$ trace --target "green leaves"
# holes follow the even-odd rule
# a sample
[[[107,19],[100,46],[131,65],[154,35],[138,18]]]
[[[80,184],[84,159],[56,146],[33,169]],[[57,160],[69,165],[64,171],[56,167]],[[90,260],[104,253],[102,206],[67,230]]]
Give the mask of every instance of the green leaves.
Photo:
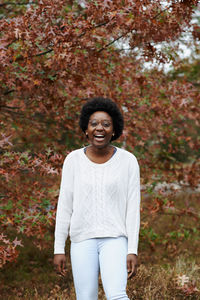
[[[7,204],[1,206],[0,209],[3,210],[8,210],[8,211],[12,210],[13,206],[13,204],[11,200],[8,200]]]

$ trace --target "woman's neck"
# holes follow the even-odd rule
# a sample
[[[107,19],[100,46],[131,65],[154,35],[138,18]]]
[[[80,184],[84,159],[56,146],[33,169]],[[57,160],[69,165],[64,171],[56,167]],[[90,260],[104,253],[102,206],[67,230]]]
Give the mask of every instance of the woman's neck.
[[[107,147],[99,148],[92,146],[94,145],[89,145],[87,148],[91,154],[98,156],[106,156],[110,154],[112,152],[113,152],[114,147],[113,146],[109,144],[110,145],[105,146]]]
[[[86,149],[86,154],[89,159],[94,162],[99,163],[103,163],[109,160],[112,156],[114,152],[114,148],[113,146],[109,144],[109,145],[103,148],[97,148],[91,145],[89,145]]]

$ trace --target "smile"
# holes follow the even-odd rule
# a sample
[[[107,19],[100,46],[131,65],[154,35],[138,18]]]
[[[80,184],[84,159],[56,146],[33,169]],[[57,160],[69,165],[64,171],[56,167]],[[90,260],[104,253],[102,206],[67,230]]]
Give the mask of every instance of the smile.
[[[105,135],[94,135],[95,140],[100,141],[102,141],[105,137]]]

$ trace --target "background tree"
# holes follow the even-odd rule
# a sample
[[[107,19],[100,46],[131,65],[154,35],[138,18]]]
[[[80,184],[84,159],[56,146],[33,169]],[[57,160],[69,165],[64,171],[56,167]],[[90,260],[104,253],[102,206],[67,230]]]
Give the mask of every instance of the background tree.
[[[176,41],[186,29],[191,32],[195,43],[199,41],[199,28],[197,24],[191,24],[192,17],[198,1],[167,1],[165,5],[160,1],[108,1],[55,1],[43,0],[31,2],[4,1],[0,6],[0,56],[1,60],[0,71],[2,150],[2,191],[1,226],[7,233],[0,236],[2,242],[1,249],[2,266],[8,260],[16,259],[17,253],[16,247],[20,244],[20,240],[9,241],[6,235],[13,227],[20,234],[37,237],[34,241],[40,248],[48,244],[49,232],[53,228],[59,185],[59,174],[62,163],[67,151],[81,146],[85,141],[77,125],[81,105],[90,97],[98,95],[109,97],[116,101],[124,112],[126,130],[119,143],[136,154],[140,161],[142,180],[147,193],[150,184],[153,188],[158,182],[177,182],[187,186],[197,187],[199,180],[199,85],[186,75],[177,79],[177,75],[183,67],[177,67],[173,74],[167,75],[157,70],[144,71],[143,62],[155,60],[159,63],[167,62],[172,57],[173,49],[160,52],[158,45]],[[148,209],[148,213],[166,209],[175,205],[162,197],[161,192],[158,199],[157,195],[151,200],[155,202]],[[183,213],[197,216],[187,208]]]

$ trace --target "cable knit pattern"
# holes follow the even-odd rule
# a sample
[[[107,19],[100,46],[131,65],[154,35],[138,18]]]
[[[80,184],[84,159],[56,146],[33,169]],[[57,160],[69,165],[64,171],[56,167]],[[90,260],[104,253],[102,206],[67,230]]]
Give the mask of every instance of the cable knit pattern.
[[[65,242],[69,234],[72,242],[79,242],[90,238],[94,238],[126,236],[128,239],[128,253],[132,253],[137,254],[140,219],[140,191],[139,168],[137,161],[134,155],[125,150],[118,148],[115,154],[106,162],[102,164],[98,164],[90,161],[84,152],[83,148],[70,152],[64,162],[56,217],[55,240],[54,254],[64,254]]]

